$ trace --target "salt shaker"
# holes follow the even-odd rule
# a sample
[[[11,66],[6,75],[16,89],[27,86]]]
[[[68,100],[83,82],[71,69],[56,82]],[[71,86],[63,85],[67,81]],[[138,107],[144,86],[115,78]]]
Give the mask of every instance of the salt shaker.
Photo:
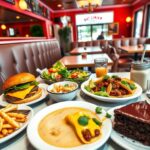
[[[147,81],[150,80],[150,63],[145,61],[146,62],[142,62],[138,61],[137,62],[133,62],[131,66],[130,77],[130,79],[137,83],[142,87],[142,88],[144,92],[147,88]]]

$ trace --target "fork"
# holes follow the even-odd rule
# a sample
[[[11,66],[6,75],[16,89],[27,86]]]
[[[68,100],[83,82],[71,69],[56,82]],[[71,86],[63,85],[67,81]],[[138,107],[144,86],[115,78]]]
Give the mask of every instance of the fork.
[[[146,98],[147,103],[149,103],[150,104],[150,80],[147,80],[147,86],[146,95],[149,99],[147,100]]]

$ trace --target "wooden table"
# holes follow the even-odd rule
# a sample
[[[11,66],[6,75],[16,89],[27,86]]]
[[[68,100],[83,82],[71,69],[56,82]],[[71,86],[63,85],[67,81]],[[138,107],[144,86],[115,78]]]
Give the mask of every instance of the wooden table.
[[[107,54],[103,53],[104,54],[88,54],[86,58],[82,58],[82,56],[80,55],[64,56],[62,59],[59,60],[68,68],[72,68],[87,67],[93,67],[94,65],[94,59],[97,58],[107,58],[108,60],[108,66],[112,66],[113,62]]]
[[[77,55],[87,52],[85,53],[92,54],[102,53],[102,49],[98,46],[89,46],[87,47],[78,47],[73,49],[70,53],[72,55]]]
[[[118,48],[121,49],[121,50],[130,54],[134,54],[134,60],[137,60],[138,58],[138,54],[144,52],[142,51],[146,50],[146,52],[150,52],[150,44],[143,44],[145,45],[140,44],[142,45],[130,46],[122,46]]]
[[[132,52],[132,54],[137,53],[141,53],[144,51],[142,50],[150,51],[150,44],[144,44],[146,45],[141,45],[137,46],[139,45],[133,46],[122,46],[118,48],[121,49],[121,50],[131,54]]]

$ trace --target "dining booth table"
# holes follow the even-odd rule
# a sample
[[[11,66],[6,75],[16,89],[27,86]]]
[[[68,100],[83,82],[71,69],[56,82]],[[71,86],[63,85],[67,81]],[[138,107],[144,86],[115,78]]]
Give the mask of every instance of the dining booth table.
[[[134,54],[134,60],[137,60],[138,58],[138,54],[143,52],[145,49],[146,53],[149,53],[150,51],[150,44],[143,44],[145,45],[140,44],[139,45],[131,46],[122,46],[118,48],[123,52],[130,54]]]
[[[137,101],[142,101],[146,99],[145,93],[142,94],[142,96],[133,99],[126,102],[113,103],[100,101],[86,95],[80,90],[82,89],[78,89],[78,91],[77,96],[72,100],[75,101],[83,101],[92,103],[98,105],[96,106],[100,106],[106,110],[106,111],[114,107],[122,105],[126,105]],[[3,150],[19,150],[17,149],[26,150],[35,150],[35,149],[30,143],[28,140],[26,132],[26,130],[24,130],[24,131],[7,141],[7,142],[0,144],[0,149]],[[32,107],[34,111],[34,115],[35,115],[41,110],[55,103],[48,95],[47,97],[40,102],[32,105],[30,106]],[[100,148],[97,149],[99,150],[125,150],[118,144],[116,144],[110,137],[109,140]],[[128,78],[130,77],[130,73],[128,72],[123,72],[119,73],[113,73],[114,74],[119,76]],[[133,143],[127,142],[129,141],[125,139],[124,142],[124,146],[125,144],[130,145]],[[43,84],[43,80],[39,77],[37,77],[37,81],[38,81]],[[93,74],[92,73],[91,78],[95,77],[95,74]],[[112,75],[113,74],[111,73],[108,74]],[[45,87],[46,89],[46,86]],[[34,138],[34,135],[33,136]],[[119,139],[118,140],[119,142]]]
[[[98,46],[86,46],[88,47],[84,46],[86,47],[77,47],[70,51],[70,54],[73,55],[79,55],[83,53],[92,54],[98,54],[103,52],[101,48]]]
[[[75,55],[65,56],[59,60],[68,68],[73,68],[88,67],[94,67],[94,59],[99,58],[107,58],[108,60],[108,66],[112,66],[113,65],[113,61],[111,59],[107,54],[103,53],[99,54],[88,54],[85,56],[79,55]]]

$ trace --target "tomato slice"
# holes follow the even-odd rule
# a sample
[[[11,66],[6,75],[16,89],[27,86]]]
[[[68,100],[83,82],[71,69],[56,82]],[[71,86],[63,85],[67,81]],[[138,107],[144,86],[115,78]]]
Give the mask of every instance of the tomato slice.
[[[71,78],[78,78],[78,74],[77,73],[73,73],[72,75],[71,73]]]
[[[48,69],[49,74],[50,73],[54,73],[57,72],[57,69],[53,68],[52,68]]]
[[[62,77],[63,76],[59,74],[56,76],[56,80],[59,81]]]

